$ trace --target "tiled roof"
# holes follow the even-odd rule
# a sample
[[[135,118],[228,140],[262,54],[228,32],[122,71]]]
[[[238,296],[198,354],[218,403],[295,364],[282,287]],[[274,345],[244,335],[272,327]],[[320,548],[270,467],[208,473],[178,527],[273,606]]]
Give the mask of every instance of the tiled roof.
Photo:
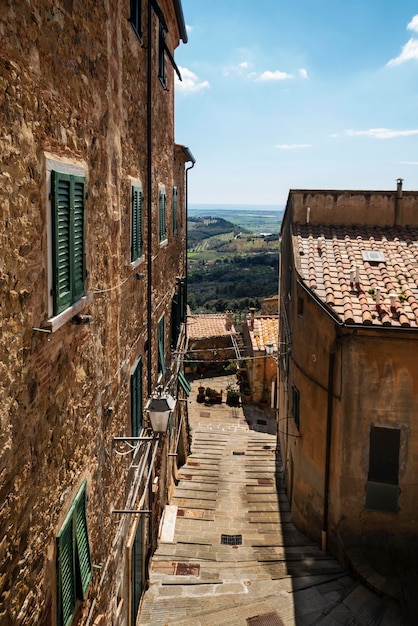
[[[226,336],[237,333],[233,325],[228,329],[227,326],[227,319],[225,314],[209,314],[207,315],[189,315],[187,319],[187,331],[189,339],[200,339],[204,338]]]
[[[258,316],[254,318],[253,327],[251,319],[247,319],[249,334],[252,345],[253,351],[264,351],[268,343],[273,344],[274,353],[278,351],[278,316]]]
[[[306,285],[346,324],[356,324],[401,327],[418,327],[418,229],[407,227],[396,228],[302,224],[293,224],[295,262]]]

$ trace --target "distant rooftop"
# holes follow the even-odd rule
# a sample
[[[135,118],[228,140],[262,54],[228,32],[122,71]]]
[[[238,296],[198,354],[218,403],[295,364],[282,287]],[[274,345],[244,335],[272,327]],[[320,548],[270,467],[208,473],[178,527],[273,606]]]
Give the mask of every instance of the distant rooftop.
[[[250,340],[252,344],[253,351],[264,351],[266,348],[266,344],[272,343],[274,352],[278,352],[278,322],[279,324],[278,316],[257,316],[253,318],[247,318],[246,322],[247,322]]]
[[[189,339],[199,339],[213,337],[227,336],[232,334],[236,334],[235,328],[232,322],[232,314],[203,314],[201,315],[189,315],[187,319],[187,331]]]

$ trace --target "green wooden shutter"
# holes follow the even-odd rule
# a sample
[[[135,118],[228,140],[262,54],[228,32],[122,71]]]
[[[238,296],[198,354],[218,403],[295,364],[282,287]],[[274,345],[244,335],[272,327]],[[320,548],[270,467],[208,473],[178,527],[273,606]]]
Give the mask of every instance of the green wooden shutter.
[[[141,187],[132,187],[132,204],[131,221],[132,225],[131,242],[131,261],[138,259],[142,254],[142,247],[143,243],[142,238],[142,216],[143,196]]]
[[[85,261],[85,178],[52,171],[52,191],[51,196],[53,236],[53,280],[54,314],[60,313],[84,295],[86,270]]]
[[[54,302],[54,313],[57,314],[67,308],[71,303],[71,263],[70,259],[71,239],[71,176],[52,171],[52,221],[54,234],[53,239],[53,280]]]
[[[73,187],[73,201],[72,256],[73,280],[72,297],[72,302],[76,301],[84,295],[85,287],[85,277],[86,273],[85,254],[85,179],[78,176],[74,176],[72,181]]]
[[[164,317],[162,317],[159,322],[158,327],[158,345],[159,367],[159,372],[166,373],[165,359],[164,354],[165,350],[164,349]]]
[[[137,362],[131,375],[131,414],[132,436],[139,436],[142,426],[142,357]]]
[[[159,239],[160,243],[166,239],[166,195],[164,190],[160,190],[159,193]]]
[[[88,536],[86,512],[86,481],[84,481],[82,486],[79,491],[75,500],[75,520],[74,518],[76,541],[76,552],[77,557],[76,561],[78,568],[78,576],[77,580],[79,585],[78,592],[79,599],[85,599],[90,582],[92,578],[92,570]]]
[[[173,234],[176,234],[178,230],[178,226],[177,205],[177,195],[178,191],[176,186],[174,186],[173,189],[172,207],[173,217]]]
[[[76,583],[74,563],[73,529],[72,518],[73,506],[57,537],[57,598],[58,620],[59,626],[66,626],[70,624],[76,607]]]

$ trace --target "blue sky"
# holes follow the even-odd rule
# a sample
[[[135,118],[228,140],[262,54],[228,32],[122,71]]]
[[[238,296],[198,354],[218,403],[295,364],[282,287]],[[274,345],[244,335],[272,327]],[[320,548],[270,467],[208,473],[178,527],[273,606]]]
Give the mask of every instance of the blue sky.
[[[398,176],[404,178],[404,189],[418,189],[418,3],[407,0],[295,0],[288,2],[273,0],[181,0],[190,41],[177,47],[175,58],[184,79],[176,84],[176,141],[189,147],[198,162],[189,176],[189,203],[284,205],[290,188],[325,189],[395,189]]]

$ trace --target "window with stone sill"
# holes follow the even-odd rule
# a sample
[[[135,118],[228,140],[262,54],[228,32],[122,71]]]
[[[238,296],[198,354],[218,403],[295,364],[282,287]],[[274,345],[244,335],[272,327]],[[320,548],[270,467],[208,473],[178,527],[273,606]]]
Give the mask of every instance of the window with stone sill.
[[[143,197],[142,186],[139,184],[133,184],[131,190],[131,263],[134,263],[142,257],[143,251],[142,222],[143,222]]]
[[[130,0],[130,16],[129,20],[136,34],[141,41],[142,39],[142,0]]]
[[[87,275],[86,264],[86,178],[84,166],[46,154],[46,186],[48,191],[46,211],[47,217],[48,285],[48,318],[41,323],[42,328],[53,332],[77,315],[92,302],[92,294],[86,293],[86,279]]]
[[[87,481],[84,480],[68,512],[64,522],[56,538],[57,552],[57,626],[70,626],[76,611],[77,603],[85,599],[92,577],[92,568],[89,545],[86,512],[87,498],[86,489]]]
[[[159,210],[158,217],[159,239],[160,244],[164,242],[167,238],[166,210],[166,195],[165,188],[161,187],[159,189],[159,197],[158,204]]]

